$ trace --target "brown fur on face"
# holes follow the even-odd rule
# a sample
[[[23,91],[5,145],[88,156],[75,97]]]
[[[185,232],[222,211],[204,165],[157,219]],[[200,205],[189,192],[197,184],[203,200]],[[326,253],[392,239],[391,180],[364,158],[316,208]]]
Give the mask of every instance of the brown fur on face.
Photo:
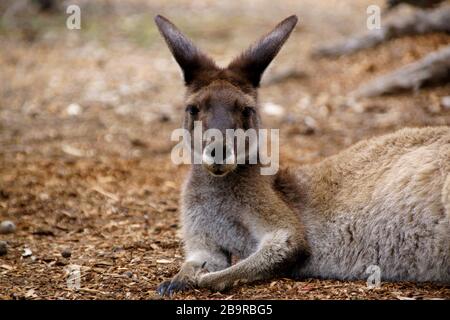
[[[277,54],[297,23],[297,16],[292,16],[284,20],[269,33],[235,59],[225,68],[219,68],[212,59],[200,50],[169,21],[165,17],[157,16],[155,21],[175,59],[182,70],[187,90],[186,105],[186,114],[184,122],[184,127],[192,132],[195,121],[201,121],[203,130],[218,129],[225,137],[226,129],[241,129],[246,130],[259,128],[259,118],[257,106],[257,91],[263,72]],[[237,168],[236,158],[236,149],[229,145],[221,144],[219,154],[215,151],[218,144],[211,141],[208,145],[203,143],[202,161],[205,168],[213,175],[222,176]],[[227,165],[222,163],[226,159],[233,163]]]
[[[292,16],[284,20],[271,32],[236,58],[225,68],[219,68],[212,59],[202,52],[169,21],[163,17],[157,16],[155,20],[173,55],[182,70],[187,90],[186,101],[186,111],[184,123],[184,127],[192,132],[194,128],[194,121],[201,121],[203,131],[210,129],[217,129],[225,136],[227,129],[241,129],[246,130],[259,128],[259,117],[257,105],[257,89],[263,73],[289,36],[297,21],[296,17]],[[223,176],[237,168],[236,158],[236,147],[224,145],[220,146],[220,155],[215,150],[217,144],[203,143],[202,161],[205,169],[215,176]],[[225,158],[235,163],[223,164]]]
[[[188,95],[186,102],[187,109],[186,111],[184,125],[186,129],[193,130],[193,121],[202,121],[203,129],[206,130],[212,128],[221,130],[225,134],[225,129],[242,129],[246,130],[251,128],[256,129],[259,127],[259,117],[256,98],[255,95],[247,94],[239,87],[235,85],[229,80],[219,79],[215,79],[210,82],[210,84],[202,87],[196,91]],[[192,106],[198,110],[196,114],[190,114]]]
[[[258,129],[260,121],[255,97],[246,93],[239,87],[232,83],[233,80],[216,79],[211,81],[211,83],[202,87],[196,91],[189,91],[186,101],[186,107],[184,119],[184,128],[190,131],[191,135],[195,139],[199,139],[194,134],[194,122],[200,121],[203,133],[210,129],[215,129],[221,132],[225,141],[218,147],[222,150],[222,157],[217,156],[213,159],[225,159],[227,154],[238,154],[236,139],[233,147],[227,148],[225,142],[228,129],[241,129],[245,131],[249,129]],[[218,163],[208,164],[207,161],[203,161],[203,167],[214,176],[223,176],[236,169],[237,165],[236,161],[230,164]],[[209,152],[210,148],[214,148],[214,143],[202,141],[202,154]],[[191,148],[194,148],[195,144],[192,138],[192,142]]]
[[[243,75],[238,72],[233,71],[228,69],[221,69],[216,66],[210,69],[204,70],[198,74],[196,78],[190,83],[187,86],[188,95],[193,94],[201,90],[206,88],[212,84],[218,82],[227,83],[238,89],[242,93],[252,96],[256,101],[257,95],[257,91],[255,87],[253,87],[249,80],[246,79]]]

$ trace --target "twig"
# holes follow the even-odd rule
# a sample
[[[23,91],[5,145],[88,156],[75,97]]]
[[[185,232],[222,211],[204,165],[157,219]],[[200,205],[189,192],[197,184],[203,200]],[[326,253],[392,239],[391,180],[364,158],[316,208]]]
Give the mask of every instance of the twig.
[[[104,189],[97,185],[97,186],[92,187],[92,191],[93,190],[115,201],[116,202],[120,201],[119,200],[119,197],[112,193],[105,191]]]

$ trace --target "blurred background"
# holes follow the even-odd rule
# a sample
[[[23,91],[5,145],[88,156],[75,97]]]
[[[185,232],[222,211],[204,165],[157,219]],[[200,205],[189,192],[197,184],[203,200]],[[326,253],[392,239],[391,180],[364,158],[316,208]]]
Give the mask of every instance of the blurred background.
[[[170,160],[172,130],[180,126],[183,113],[183,84],[178,67],[154,25],[153,16],[162,13],[222,66],[290,14],[299,15],[299,25],[265,75],[259,98],[264,122],[267,126],[280,129],[281,165],[299,165],[318,161],[339,151],[364,138],[391,132],[406,126],[450,125],[450,86],[447,82],[370,98],[352,98],[351,93],[361,85],[416,61],[450,44],[450,34],[442,32],[403,36],[354,53],[337,57],[319,57],[312,54],[317,47],[341,41],[358,34],[367,33],[367,6],[374,4],[382,9],[382,23],[413,15],[419,8],[402,3],[385,15],[386,0],[227,1],[193,0],[119,0],[74,1],[2,0],[0,8],[0,220],[14,223],[13,231],[0,232],[5,254],[0,255],[0,299],[37,298],[154,298],[155,285],[176,272],[182,260],[181,246],[178,237],[178,192],[187,167],[173,165]],[[303,283],[284,280],[272,283],[234,289],[227,298],[409,298],[450,297],[450,289],[433,285],[387,284],[377,291],[366,290],[365,282],[311,281]],[[71,264],[82,265],[82,287],[78,290],[67,290],[65,267]],[[68,4],[77,4],[81,9],[81,29],[69,30],[66,26]],[[224,295],[203,292],[180,295],[186,298],[225,298]]]

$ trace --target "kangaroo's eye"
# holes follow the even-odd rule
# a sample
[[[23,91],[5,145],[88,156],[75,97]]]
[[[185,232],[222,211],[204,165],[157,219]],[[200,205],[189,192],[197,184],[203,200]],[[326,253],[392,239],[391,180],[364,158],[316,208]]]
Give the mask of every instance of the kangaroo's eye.
[[[186,108],[186,112],[190,113],[189,114],[194,116],[198,114],[199,112],[199,110],[197,106],[193,105],[188,105]]]
[[[247,118],[251,116],[253,114],[254,110],[252,107],[245,107],[242,111],[242,115]]]

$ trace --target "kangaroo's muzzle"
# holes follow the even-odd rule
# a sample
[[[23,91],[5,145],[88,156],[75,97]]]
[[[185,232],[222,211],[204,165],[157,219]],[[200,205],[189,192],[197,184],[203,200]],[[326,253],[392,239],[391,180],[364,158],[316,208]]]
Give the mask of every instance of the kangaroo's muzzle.
[[[203,151],[202,159],[202,163],[204,167],[208,170],[208,172],[215,176],[223,176],[235,169],[237,165],[235,153],[232,147],[220,141],[218,142],[213,142],[206,145]]]

